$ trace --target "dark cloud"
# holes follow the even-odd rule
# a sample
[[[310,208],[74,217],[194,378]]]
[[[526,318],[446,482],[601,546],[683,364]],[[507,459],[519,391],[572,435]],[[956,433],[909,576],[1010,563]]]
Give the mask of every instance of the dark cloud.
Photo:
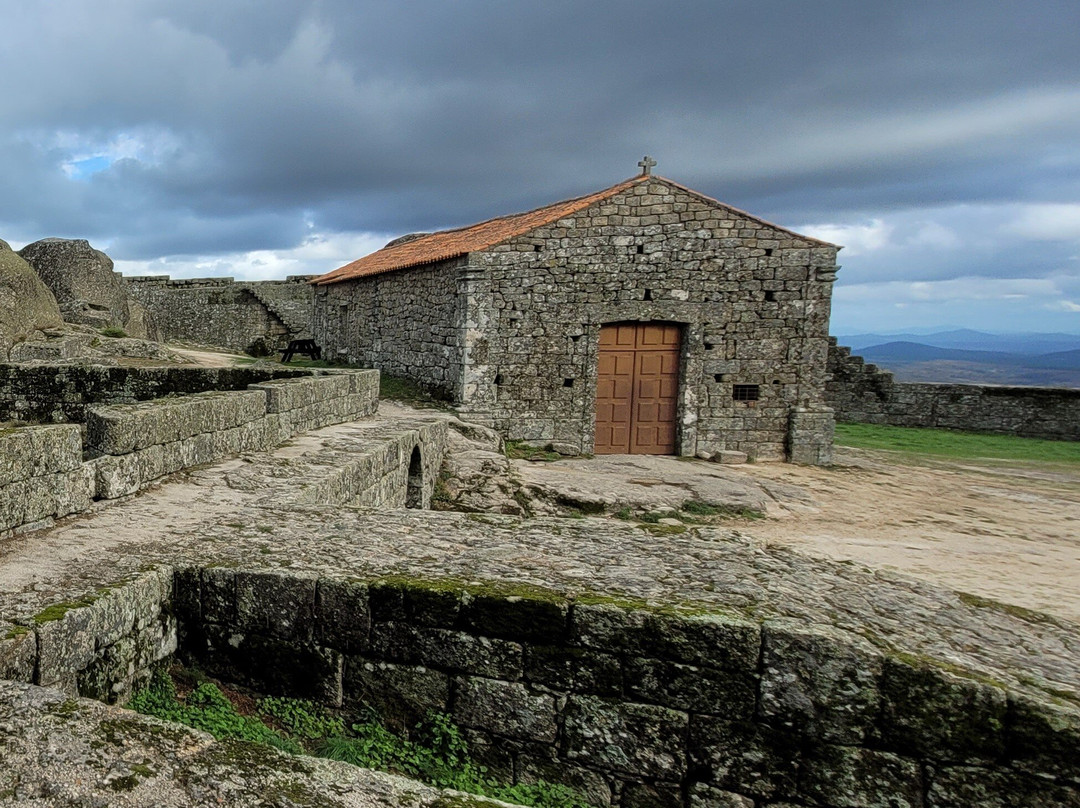
[[[110,244],[115,257],[130,259],[288,248],[311,232],[403,232],[465,223],[605,187],[636,172],[635,163],[645,151],[659,159],[658,172],[783,224],[847,223],[944,206],[1076,201],[1080,193],[1080,50],[1074,46],[1080,8],[1075,2],[905,2],[635,2],[462,3],[251,0],[117,0],[103,7],[59,0],[5,9],[5,46],[0,52],[0,168],[8,190],[0,199],[0,224],[12,236],[79,235]],[[101,173],[80,177],[72,161],[105,154],[115,162]],[[979,271],[991,275],[1010,271],[1014,258],[1005,248]],[[1034,264],[1055,264],[1062,246]],[[971,271],[966,260],[940,273]]]

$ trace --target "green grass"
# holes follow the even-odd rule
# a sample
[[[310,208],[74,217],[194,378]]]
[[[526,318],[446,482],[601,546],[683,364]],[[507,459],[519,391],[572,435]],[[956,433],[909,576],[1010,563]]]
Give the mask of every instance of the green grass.
[[[172,675],[164,669],[157,670],[148,686],[135,694],[127,706],[138,712],[204,730],[219,739],[233,739],[275,747],[296,754],[310,754],[370,768],[406,775],[440,788],[448,788],[536,808],[590,808],[582,796],[567,787],[542,781],[531,784],[508,785],[490,776],[486,767],[473,762],[466,739],[447,714],[432,712],[408,734],[396,734],[378,722],[372,712],[357,723],[347,722],[343,717],[309,701],[289,698],[268,697],[257,700],[251,715],[243,714],[220,688],[195,671],[177,669],[176,677],[195,687],[184,695],[179,693]]]
[[[1043,440],[1003,435],[957,432],[948,430],[861,424],[836,424],[836,443],[841,446],[931,455],[959,459],[991,459],[1056,463],[1080,463],[1080,442]]]
[[[102,328],[99,332],[102,336],[109,338],[125,338],[128,336],[124,329],[113,326]]]
[[[546,450],[521,441],[509,441],[504,442],[504,450],[507,457],[511,459],[523,459],[532,461],[553,462],[563,459],[562,455],[557,452]]]

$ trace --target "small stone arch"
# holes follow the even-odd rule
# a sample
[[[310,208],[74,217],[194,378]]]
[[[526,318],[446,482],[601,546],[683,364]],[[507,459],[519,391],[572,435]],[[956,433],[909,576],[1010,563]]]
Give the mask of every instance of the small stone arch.
[[[422,455],[419,445],[415,445],[412,451],[409,464],[406,491],[406,508],[415,509],[421,509],[425,507],[423,462]]]

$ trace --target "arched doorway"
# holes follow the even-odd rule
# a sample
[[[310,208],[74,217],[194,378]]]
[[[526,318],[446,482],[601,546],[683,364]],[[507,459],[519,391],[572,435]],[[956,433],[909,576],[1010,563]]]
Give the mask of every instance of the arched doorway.
[[[679,375],[682,328],[679,324],[664,322],[626,322],[602,325],[599,343],[594,454],[672,454],[676,452]]]
[[[417,509],[424,509],[424,486],[422,462],[422,458],[419,446],[414,446],[410,459],[407,482],[406,495],[406,508]]]

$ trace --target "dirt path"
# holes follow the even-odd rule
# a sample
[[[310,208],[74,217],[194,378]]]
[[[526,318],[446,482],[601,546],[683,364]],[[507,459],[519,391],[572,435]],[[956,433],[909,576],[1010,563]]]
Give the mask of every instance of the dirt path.
[[[810,554],[836,559],[851,559],[925,578],[948,587],[1047,612],[1080,622],[1080,468],[1020,463],[927,461],[925,465],[908,465],[890,453],[840,449],[840,466],[828,469],[777,464],[757,464],[740,467],[740,471],[759,480],[780,482],[804,488],[813,503],[786,500],[771,503],[767,520],[747,524],[744,532],[772,543],[788,545]]]
[[[245,358],[250,362],[250,358],[240,354],[233,354],[224,352],[207,350],[200,350],[188,348],[181,348],[169,345],[169,350],[196,365],[203,367],[231,367],[240,365]]]

